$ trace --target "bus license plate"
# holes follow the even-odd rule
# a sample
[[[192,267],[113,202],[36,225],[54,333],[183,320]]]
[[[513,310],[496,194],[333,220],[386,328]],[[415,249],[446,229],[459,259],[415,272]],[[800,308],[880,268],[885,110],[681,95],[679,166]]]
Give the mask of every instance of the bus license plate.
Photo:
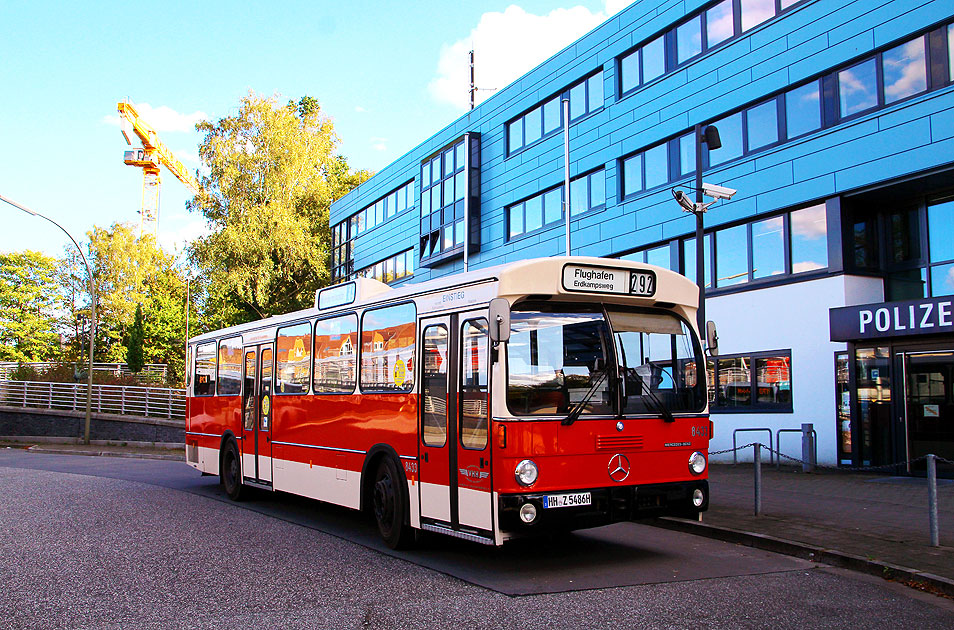
[[[548,495],[544,497],[543,504],[543,508],[553,508],[591,505],[592,501],[591,493],[578,493],[554,495]]]

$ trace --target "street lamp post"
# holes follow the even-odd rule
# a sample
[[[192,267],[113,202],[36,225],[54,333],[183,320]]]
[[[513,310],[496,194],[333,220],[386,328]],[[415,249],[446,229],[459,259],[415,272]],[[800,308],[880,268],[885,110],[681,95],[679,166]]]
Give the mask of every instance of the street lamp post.
[[[90,444],[91,407],[94,352],[94,345],[96,322],[96,296],[94,280],[89,263],[78,243],[68,231],[55,221],[29,208],[0,195],[0,200],[21,210],[30,215],[41,218],[53,224],[67,235],[77,249],[85,266],[89,282],[89,287],[91,298],[91,312],[89,348],[89,362],[87,380],[87,391],[85,415],[84,444]]]
[[[706,327],[705,308],[705,272],[704,223],[703,218],[706,207],[703,203],[702,146],[704,142],[710,151],[721,147],[721,142],[717,128],[711,124],[703,128],[702,124],[696,124],[694,130],[695,140],[695,203],[693,211],[696,221],[695,243],[696,247],[696,278],[699,289],[699,302],[697,314],[697,324],[700,335],[704,335]]]

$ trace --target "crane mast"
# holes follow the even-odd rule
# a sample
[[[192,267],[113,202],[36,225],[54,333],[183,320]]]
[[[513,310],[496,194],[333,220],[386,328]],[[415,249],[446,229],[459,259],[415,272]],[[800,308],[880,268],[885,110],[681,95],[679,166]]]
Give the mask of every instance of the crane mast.
[[[157,237],[158,229],[160,193],[160,167],[164,166],[181,182],[194,193],[199,193],[200,185],[176,156],[159,140],[157,132],[142,119],[131,103],[119,101],[117,108],[122,125],[122,132],[127,144],[132,145],[130,132],[135,134],[142,144],[141,148],[124,151],[124,163],[142,169],[143,173],[142,202],[140,216],[140,234],[150,233]]]

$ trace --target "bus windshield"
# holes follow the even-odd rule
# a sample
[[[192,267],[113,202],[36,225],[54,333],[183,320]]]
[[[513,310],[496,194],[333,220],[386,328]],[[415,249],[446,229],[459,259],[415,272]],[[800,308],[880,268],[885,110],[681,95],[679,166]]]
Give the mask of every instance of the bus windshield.
[[[579,415],[648,414],[668,416],[673,413],[702,411],[704,398],[698,373],[701,354],[693,333],[686,323],[667,312],[639,310],[603,310],[598,307],[561,305],[558,313],[539,310],[513,311],[511,321],[511,335],[507,347],[508,375],[507,401],[510,411],[516,415],[567,415],[572,411]]]

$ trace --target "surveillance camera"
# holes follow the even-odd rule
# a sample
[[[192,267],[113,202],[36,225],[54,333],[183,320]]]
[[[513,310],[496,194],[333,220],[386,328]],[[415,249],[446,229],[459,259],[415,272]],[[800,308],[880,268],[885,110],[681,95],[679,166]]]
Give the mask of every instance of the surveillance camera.
[[[734,189],[729,188],[707,183],[703,183],[702,187],[704,194],[715,199],[722,199],[729,200],[738,192]]]
[[[695,209],[694,204],[690,198],[682,191],[673,189],[672,193],[675,199],[683,209],[688,212],[693,212]]]

